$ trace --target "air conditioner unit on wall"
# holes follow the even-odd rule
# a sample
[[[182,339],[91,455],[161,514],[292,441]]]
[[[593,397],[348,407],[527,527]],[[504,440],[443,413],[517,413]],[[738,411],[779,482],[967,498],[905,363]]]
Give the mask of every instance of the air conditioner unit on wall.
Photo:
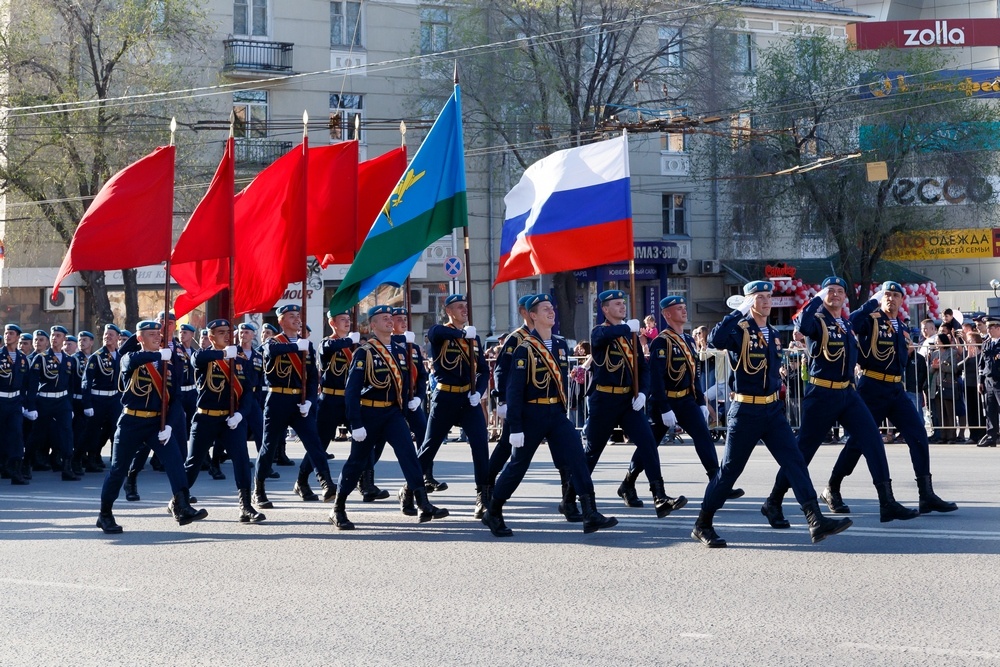
[[[685,275],[691,272],[691,260],[682,257],[677,259],[676,263],[673,265],[671,273],[676,274],[683,274]]]
[[[58,295],[53,298],[53,290],[50,288],[44,288],[42,297],[42,306],[44,311],[72,311],[75,307],[75,288],[68,288],[64,287],[59,291]]]
[[[715,258],[710,260],[701,260],[701,274],[716,274],[721,272],[721,262]]]

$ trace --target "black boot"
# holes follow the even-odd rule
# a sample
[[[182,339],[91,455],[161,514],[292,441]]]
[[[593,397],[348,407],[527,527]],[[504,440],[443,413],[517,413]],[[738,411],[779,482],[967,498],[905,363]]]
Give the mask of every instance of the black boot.
[[[437,481],[431,472],[424,475],[424,486],[427,493],[431,493],[439,491],[443,491],[448,489],[448,484],[446,483]]]
[[[257,477],[255,480],[252,500],[253,504],[262,509],[268,509],[273,507],[273,504],[266,495],[265,484],[264,479]]]
[[[29,462],[27,458],[21,460],[21,473],[22,477],[26,480],[32,480],[32,467]]]
[[[481,520],[483,524],[487,526],[495,537],[509,537],[513,535],[513,531],[506,526],[502,513],[503,502],[495,498],[491,498],[488,508]]]
[[[206,518],[209,515],[205,509],[195,510],[190,504],[190,495],[189,490],[185,489],[173,496],[171,503],[173,518],[182,526],[187,525],[195,521]]]
[[[844,502],[841,493],[841,478],[832,475],[827,486],[818,497],[824,501],[832,512],[837,514],[850,513],[850,508]]]
[[[727,496],[727,500],[736,499],[745,496],[745,491],[741,488],[733,488]],[[718,470],[717,468],[716,470],[708,471],[706,472],[707,476],[710,480],[714,478]]]
[[[389,492],[376,486],[374,480],[374,469],[363,470],[359,480],[358,489],[362,494],[362,498],[363,502],[373,502],[376,500],[381,500],[389,497]]]
[[[638,508],[643,507],[643,502],[638,498],[635,485],[639,472],[630,468],[627,472],[622,482],[617,490],[617,494],[624,502],[627,507]]]
[[[74,452],[71,463],[71,470],[75,476],[82,478],[85,473],[83,465],[83,456],[82,452]]]
[[[784,517],[780,499],[776,500],[770,497],[765,500],[760,509],[762,515],[767,519],[770,526],[776,529],[785,529],[790,527],[790,522]]]
[[[879,484],[875,484],[879,500],[880,522],[889,522],[893,520],[907,520],[915,518],[919,515],[919,510],[909,509],[903,506],[895,500],[891,485],[891,479]]]
[[[334,507],[330,514],[329,519],[330,523],[334,524],[338,530],[353,530],[355,526],[348,518],[346,514],[346,499],[349,492],[344,492],[337,495],[334,502]]]
[[[61,477],[62,481],[80,481],[81,477],[75,473],[73,469],[71,457],[68,457],[62,461],[62,468]]]
[[[610,528],[618,524],[617,518],[611,517],[606,517],[599,513],[596,507],[596,503],[595,494],[580,494],[580,503],[582,507],[584,532],[589,534],[603,529]]]
[[[29,481],[25,479],[22,473],[23,467],[22,459],[11,459],[8,468],[9,473],[12,485],[28,485]]]
[[[810,500],[802,506],[803,511],[807,519],[812,543],[817,543],[832,535],[842,532],[851,526],[853,522],[850,518],[834,519],[824,517],[819,508],[818,500]]]
[[[667,516],[672,512],[685,507],[688,501],[686,497],[682,495],[675,498],[669,497],[665,492],[663,478],[650,482],[650,489],[653,495],[656,514],[659,519]]]
[[[294,485],[292,490],[304,501],[315,501],[319,500],[319,496],[313,492],[308,483],[308,473],[304,472],[300,469],[297,480]]]
[[[696,520],[691,536],[695,539],[703,543],[707,548],[723,548],[727,546],[727,542],[718,535],[714,529],[713,524],[713,518],[714,514],[702,510]]]
[[[129,471],[123,486],[126,500],[132,502],[138,501],[141,499],[137,489],[137,479],[138,471]]]
[[[321,473],[317,472],[316,475],[321,487],[323,491],[321,498],[323,502],[332,502],[337,494],[337,485],[333,482],[328,473]]]
[[[577,505],[575,490],[570,480],[569,474],[560,469],[562,500],[558,507],[558,511],[563,514],[568,522],[582,522],[584,518]]]
[[[417,516],[418,512],[414,503],[414,493],[405,485],[400,488],[397,494],[400,504],[401,513],[407,516]]]
[[[428,498],[426,489],[416,489],[414,492],[415,503],[420,510],[419,517],[419,523],[427,522],[433,519],[439,519],[449,516],[449,511],[444,508],[439,508],[431,504]]]
[[[107,534],[118,534],[124,532],[121,526],[117,524],[110,508],[102,508],[99,514],[96,524],[97,527],[102,529],[103,532]]]
[[[265,515],[257,511],[253,506],[251,502],[251,493],[249,488],[240,488],[238,492],[240,512],[239,521],[243,523],[259,523],[266,519]]]
[[[210,460],[209,469],[208,471],[213,480],[226,480],[226,475],[220,470],[220,454],[216,451]]]
[[[954,511],[958,509],[956,503],[944,501],[934,493],[931,479],[931,475],[921,476],[916,478],[919,494],[919,513],[923,514],[935,511],[944,513]]]
[[[489,500],[492,493],[492,485],[488,485],[484,486],[478,486],[476,489],[477,492],[476,501],[473,518],[478,519],[482,519],[489,504]]]
[[[94,473],[101,472],[104,468],[99,466],[92,455],[88,453],[83,458],[83,470],[87,473]]]

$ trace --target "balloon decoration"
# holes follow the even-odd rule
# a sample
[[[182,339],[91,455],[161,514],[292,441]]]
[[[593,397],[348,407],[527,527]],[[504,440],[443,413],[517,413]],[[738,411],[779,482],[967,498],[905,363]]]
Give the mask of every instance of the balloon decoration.
[[[905,292],[903,302],[900,311],[901,316],[905,318],[910,317],[910,309],[914,301],[927,304],[927,316],[934,319],[940,319],[940,303],[938,290],[935,282],[930,281],[917,284],[909,283],[903,284]],[[794,310],[799,310],[814,296],[819,292],[820,288],[819,284],[808,284],[797,278],[775,280],[774,286],[774,295],[793,295],[795,299]],[[879,284],[873,284],[868,294],[873,293],[879,289]],[[856,289],[860,289],[860,285],[856,285]]]

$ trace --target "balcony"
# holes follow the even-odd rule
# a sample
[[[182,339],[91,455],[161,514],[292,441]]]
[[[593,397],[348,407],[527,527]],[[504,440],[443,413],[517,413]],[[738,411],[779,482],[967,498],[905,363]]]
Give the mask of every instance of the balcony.
[[[224,63],[223,72],[232,76],[268,76],[276,74],[289,74],[293,72],[293,43],[264,42],[241,39],[229,39],[224,41]]]
[[[294,144],[290,141],[281,141],[257,138],[237,137],[235,141],[235,160],[240,167],[249,166],[268,166],[281,156],[291,150]]]
[[[690,171],[689,156],[685,153],[663,151],[661,154],[661,175],[672,177],[687,177]]]

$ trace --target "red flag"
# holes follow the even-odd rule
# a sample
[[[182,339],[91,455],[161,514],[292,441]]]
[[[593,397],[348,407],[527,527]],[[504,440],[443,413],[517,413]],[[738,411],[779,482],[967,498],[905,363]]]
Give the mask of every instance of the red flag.
[[[233,255],[234,195],[234,139],[229,137],[221,161],[205,195],[196,207],[184,229],[171,256],[171,275],[186,292],[175,300],[174,311],[179,318],[186,314],[228,285],[229,259]]]
[[[161,147],[115,174],[102,188],[88,208],[80,222],[53,285],[53,292],[57,295],[59,284],[71,273],[88,270],[97,271],[126,269],[158,264],[169,259],[172,236],[172,226],[175,148],[171,146]]]
[[[349,255],[353,258],[358,199],[358,141],[348,141],[328,146],[310,148],[308,170],[307,255],[316,256],[324,267],[323,258],[329,255],[338,256]]]
[[[323,267],[333,264],[347,264],[353,262],[356,251],[360,248],[392,191],[405,171],[407,160],[406,147],[401,147],[375,158],[359,163],[358,170],[357,224],[353,248],[340,250],[334,254],[328,254],[319,261]]]

